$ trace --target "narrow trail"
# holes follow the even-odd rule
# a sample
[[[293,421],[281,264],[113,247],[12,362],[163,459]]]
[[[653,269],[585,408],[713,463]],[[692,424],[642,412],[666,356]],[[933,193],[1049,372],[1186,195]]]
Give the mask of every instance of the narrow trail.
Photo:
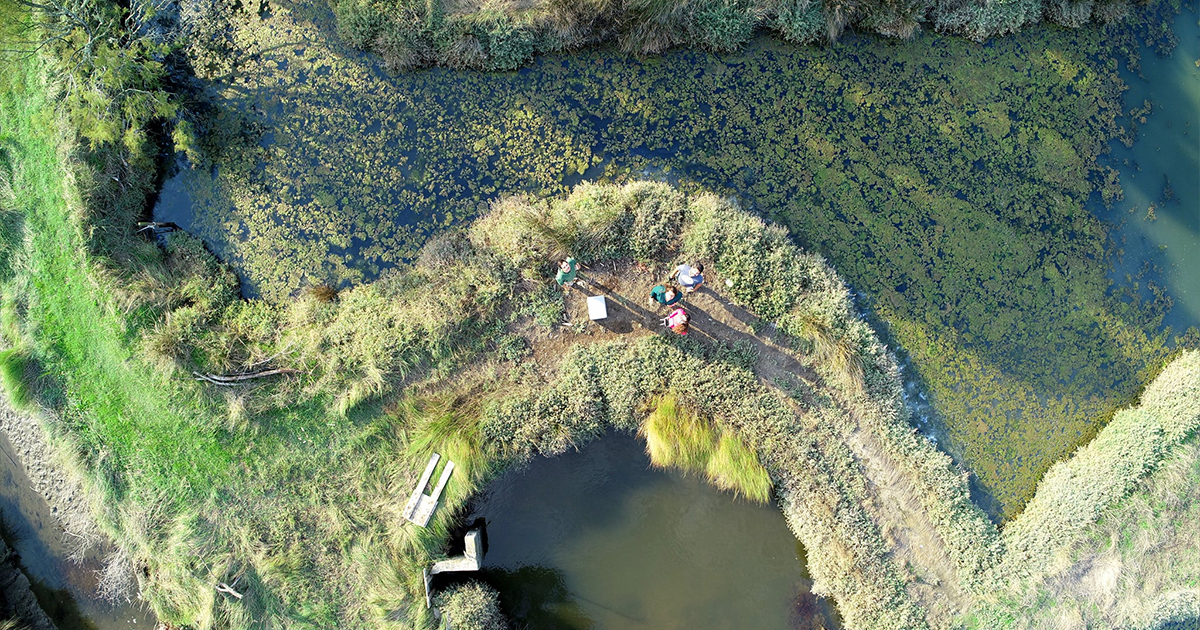
[[[932,628],[949,628],[953,617],[965,610],[969,599],[960,589],[956,569],[917,494],[912,480],[888,453],[872,430],[854,411],[838,403],[837,415],[844,421],[825,434],[850,449],[867,482],[871,503],[865,507],[876,523],[890,549],[890,555],[898,571],[908,579],[907,593],[924,609]],[[630,340],[661,332],[659,320],[669,310],[656,308],[646,300],[651,287],[661,282],[653,273],[628,262],[609,263],[585,271],[579,287],[567,290],[567,319],[572,324],[547,333],[527,330],[536,359],[544,365],[554,364],[572,345],[621,339]],[[750,341],[759,351],[754,370],[761,383],[787,401],[804,423],[816,422],[805,409],[805,401],[795,399],[779,385],[796,382],[801,390],[819,391],[824,386],[818,373],[801,362],[770,327],[755,334],[751,326],[759,319],[715,291],[724,285],[714,273],[705,288],[684,298],[681,304],[692,314],[691,335],[708,342]],[[586,300],[587,295],[605,295],[609,318],[596,322],[588,322]]]

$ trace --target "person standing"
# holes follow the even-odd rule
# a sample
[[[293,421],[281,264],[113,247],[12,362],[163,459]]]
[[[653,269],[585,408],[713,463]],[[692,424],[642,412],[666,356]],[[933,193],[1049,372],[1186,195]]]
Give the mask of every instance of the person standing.
[[[577,280],[578,268],[578,263],[572,256],[559,261],[557,274],[555,279],[558,285],[563,289],[574,286]]]
[[[681,264],[671,273],[671,279],[675,279],[682,288],[685,293],[691,293],[697,290],[703,285],[704,281],[703,275],[704,267],[702,263],[696,263],[695,265]]]
[[[678,302],[682,296],[681,292],[673,285],[657,285],[651,291],[649,299],[651,303],[663,306],[669,306]]]

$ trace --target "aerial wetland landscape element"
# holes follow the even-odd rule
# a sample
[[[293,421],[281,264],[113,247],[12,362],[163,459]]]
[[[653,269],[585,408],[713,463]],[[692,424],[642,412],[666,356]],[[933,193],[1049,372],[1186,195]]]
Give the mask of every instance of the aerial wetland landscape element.
[[[1200,28],[1195,7],[1138,7],[1131,25],[1032,28],[983,43],[925,33],[901,41],[846,32],[835,46],[793,46],[762,35],[736,53],[717,55],[687,49],[639,59],[603,46],[538,57],[516,72],[384,71],[376,58],[345,48],[326,2],[184,4],[187,99],[153,217],[185,228],[146,239],[131,230],[144,216],[123,156],[49,136],[55,97],[35,56],[11,61],[0,81],[0,225],[21,227],[0,237],[0,375],[14,405],[43,419],[16,414],[54,445],[67,475],[79,475],[88,520],[117,544],[95,579],[150,606],[169,627],[421,627],[493,616],[492,601],[519,627],[991,628],[1122,627],[1159,630],[1200,620],[1195,528],[1200,469],[1200,360],[1196,282],[1200,213],[1195,117],[1200,98]],[[76,593],[88,578],[55,575],[67,546],[35,521],[64,505],[37,491],[4,495],[27,568]],[[690,336],[662,333],[643,293],[681,260],[704,260],[711,286],[685,300],[695,319]],[[428,529],[407,524],[399,510],[431,451],[457,465]],[[454,553],[465,528],[484,523],[489,552],[478,575],[434,578],[431,609],[422,570]],[[608,296],[609,318],[589,322],[581,292],[548,283],[550,261],[569,252],[588,262],[583,290]],[[94,619],[105,629],[130,610]],[[1172,57],[1153,53],[1179,37]]]
[[[601,49],[540,58],[519,72],[499,74],[438,69],[387,75],[372,58],[341,48],[322,9],[300,4],[234,16],[239,65],[200,49],[193,64],[218,89],[220,117],[212,126],[213,159],[169,179],[155,216],[187,226],[240,271],[245,291],[277,301],[310,285],[360,283],[405,260],[429,234],[473,217],[503,193],[560,194],[582,178],[619,180],[649,175],[735,194],[748,206],[788,226],[801,242],[824,254],[847,277],[875,322],[910,361],[916,394],[930,402],[926,430],[978,477],[978,498],[998,519],[1015,515],[1046,468],[1084,442],[1151,377],[1172,343],[1157,320],[1171,296],[1161,293],[1139,303],[1109,287],[1110,277],[1127,286],[1109,265],[1110,231],[1087,207],[1100,207],[1130,175],[1122,164],[1097,161],[1125,132],[1116,45],[1137,50],[1133,34],[1118,28],[1032,29],[985,44],[927,34],[905,41],[849,36],[835,47],[797,47],[760,37],[739,53],[721,56],[684,50],[640,60]],[[1196,38],[1181,32],[1182,46],[1170,60],[1143,53],[1143,68],[1179,67],[1195,56]],[[1176,187],[1179,212],[1186,216],[1191,190],[1184,176]],[[1176,72],[1171,79],[1194,92],[1187,74]],[[1171,322],[1189,324],[1182,302]]]
[[[510,618],[517,624],[547,630],[597,628],[834,628],[830,605],[812,596],[799,545],[775,506],[749,503],[715,491],[702,480],[671,471],[652,471],[640,440],[614,433],[569,455],[534,461],[529,467],[508,473],[489,486],[465,521],[485,518],[490,548],[480,577],[498,587]]]

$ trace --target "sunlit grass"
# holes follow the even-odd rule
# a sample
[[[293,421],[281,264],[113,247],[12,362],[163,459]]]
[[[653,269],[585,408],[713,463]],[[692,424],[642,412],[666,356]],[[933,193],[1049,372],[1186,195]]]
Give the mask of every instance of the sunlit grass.
[[[739,438],[714,426],[712,422],[684,407],[676,396],[668,394],[655,399],[653,410],[642,426],[641,435],[646,439],[647,451],[653,465],[663,468],[675,468],[702,475],[715,486],[757,502],[769,501],[772,486],[770,478],[754,451]]]

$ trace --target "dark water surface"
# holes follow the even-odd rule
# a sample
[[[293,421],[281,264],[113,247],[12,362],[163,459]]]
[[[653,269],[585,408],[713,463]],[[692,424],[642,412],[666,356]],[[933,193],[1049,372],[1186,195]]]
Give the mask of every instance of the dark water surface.
[[[804,553],[776,506],[752,504],[719,491],[696,478],[651,468],[642,442],[626,434],[612,433],[571,454],[534,460],[527,468],[508,473],[490,485],[467,520],[486,519],[488,548],[481,577],[500,589],[503,604],[516,626],[539,630],[630,630],[639,629],[678,630],[834,628],[836,623],[828,604],[812,595],[804,564]]]

